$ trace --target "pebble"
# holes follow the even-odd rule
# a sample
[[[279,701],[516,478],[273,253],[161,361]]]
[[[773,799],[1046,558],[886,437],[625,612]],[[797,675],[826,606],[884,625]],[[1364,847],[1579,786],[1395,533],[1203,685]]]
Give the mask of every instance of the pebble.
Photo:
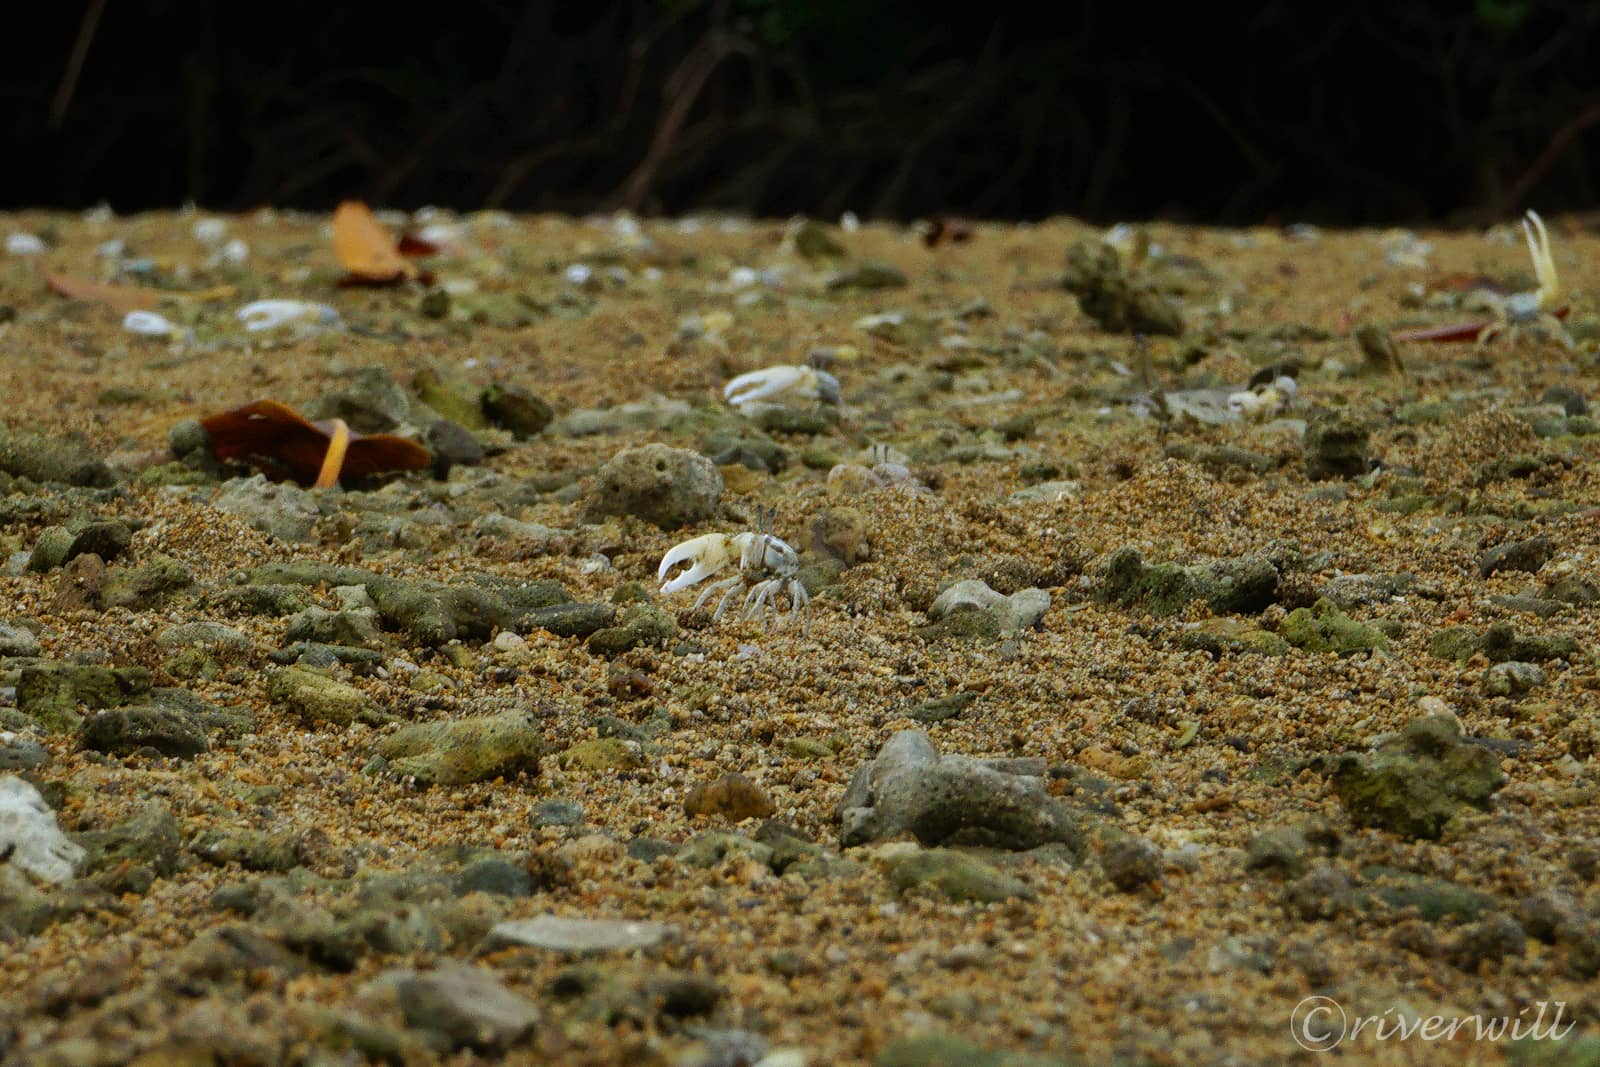
[[[1009,771],[1005,766],[957,755],[941,756],[927,735],[920,731],[902,731],[889,738],[876,758],[857,770],[835,811],[845,848],[910,833],[926,845],[968,843],[1017,850],[1058,842],[1077,849],[1081,840],[1075,812],[1045,791],[1042,776]]]
[[[591,521],[606,516],[636,516],[665,529],[673,529],[712,518],[723,493],[723,479],[714,462],[695,452],[655,443],[619,452],[600,469],[587,499],[586,516]]]
[[[776,807],[765,791],[741,774],[727,773],[711,782],[699,784],[691,790],[684,802],[684,812],[692,818],[719,815],[735,822],[751,818],[767,818],[776,813]]]
[[[258,474],[250,477],[230,481],[211,505],[217,510],[238,517],[254,528],[285,542],[302,543],[312,541],[314,525],[321,517],[321,509],[308,491],[290,483],[275,483]]]
[[[408,1027],[437,1034],[450,1048],[492,1053],[500,1053],[529,1036],[542,1017],[537,1005],[508,989],[493,972],[485,968],[446,961],[427,973],[407,970],[385,972],[374,981],[393,988]]]
[[[646,951],[681,936],[677,925],[617,919],[566,917],[551,915],[542,915],[530,919],[502,922],[495,925],[479,946],[480,952],[491,952],[510,947],[537,948],[572,955]]]

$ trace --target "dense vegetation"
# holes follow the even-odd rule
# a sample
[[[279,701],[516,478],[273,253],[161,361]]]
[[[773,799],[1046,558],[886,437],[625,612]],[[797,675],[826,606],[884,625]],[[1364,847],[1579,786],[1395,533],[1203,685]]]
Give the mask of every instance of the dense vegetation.
[[[1587,68],[1600,8],[1583,0],[1481,0],[1456,3],[1177,5],[1086,0],[1041,16],[984,5],[929,5],[908,0],[623,0],[582,4],[468,0],[428,8],[284,1],[273,6],[170,0],[127,6],[88,0],[7,13],[15,41],[0,81],[14,133],[5,204],[79,206],[107,199],[121,210],[193,200],[225,208],[265,203],[327,206],[347,194],[391,204],[577,211],[614,207],[673,212],[715,205],[774,215],[800,211],[907,217],[938,211],[1025,218],[1065,212],[1103,219],[1156,214],[1230,223],[1270,218],[1352,222],[1503,217],[1526,206],[1584,208],[1594,199],[1600,98]]]

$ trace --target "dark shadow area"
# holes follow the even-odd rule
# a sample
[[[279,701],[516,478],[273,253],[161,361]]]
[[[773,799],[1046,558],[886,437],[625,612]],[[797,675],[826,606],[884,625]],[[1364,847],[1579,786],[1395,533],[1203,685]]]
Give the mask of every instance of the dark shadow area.
[[[1532,207],[1583,210],[1594,203],[1600,110],[1591,56],[1600,6],[1580,0],[1481,0],[1457,3],[1180,5],[1090,1],[1039,14],[979,4],[946,7],[903,0],[599,0],[586,4],[466,0],[447,5],[71,1],[8,12],[11,46],[0,86],[13,134],[0,205],[77,208],[105,200],[122,212],[191,200],[222,209],[268,204],[325,208],[348,195],[387,205],[577,212],[624,207],[655,214],[721,207],[754,213],[908,218],[939,212],[1023,219],[1065,212],[1098,220],[1160,216],[1203,222],[1480,222]]]

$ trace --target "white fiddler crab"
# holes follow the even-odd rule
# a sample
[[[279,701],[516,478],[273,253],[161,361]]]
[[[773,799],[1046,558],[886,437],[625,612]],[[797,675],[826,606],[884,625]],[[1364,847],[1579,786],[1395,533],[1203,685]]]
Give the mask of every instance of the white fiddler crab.
[[[1536,326],[1547,330],[1570,348],[1573,343],[1558,317],[1563,291],[1551,251],[1547,230],[1539,214],[1531,209],[1526,212],[1522,225],[1538,284],[1535,291],[1511,294],[1496,302],[1495,309],[1499,317],[1479,334],[1478,343],[1481,348],[1504,333],[1514,342],[1520,327]]]
[[[737,560],[740,573],[705,586],[692,607],[697,610],[715,593],[722,593],[711,621],[718,622],[736,597],[744,592],[743,616],[749,619],[773,607],[776,597],[785,593],[791,602],[790,619],[799,620],[811,600],[798,575],[799,557],[792,546],[770,533],[774,513],[771,509],[758,513],[757,529],[730,535],[719,533],[707,534],[676,545],[664,555],[657,572],[662,594],[670,594],[697,584]],[[688,568],[667,581],[669,572],[680,563],[690,563]]]
[[[780,365],[742,374],[728,382],[724,389],[724,400],[747,416],[769,408],[785,406],[791,401],[815,401],[831,404],[840,403],[840,383],[834,375],[811,365]]]

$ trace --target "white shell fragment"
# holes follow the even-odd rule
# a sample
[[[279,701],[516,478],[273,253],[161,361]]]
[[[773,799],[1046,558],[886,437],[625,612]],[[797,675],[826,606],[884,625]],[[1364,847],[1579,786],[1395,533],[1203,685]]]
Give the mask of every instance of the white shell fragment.
[[[45,242],[34,234],[23,232],[14,232],[7,237],[5,244],[6,251],[9,255],[18,256],[36,255],[43,254],[47,249]]]
[[[123,322],[124,329],[137,335],[151,337],[171,336],[181,333],[180,328],[162,315],[153,312],[136,310],[126,313]]]
[[[281,299],[270,299],[251,303],[239,309],[235,316],[245,325],[246,330],[254,332],[276,328],[284,325],[305,323],[326,326],[337,323],[339,316],[335,309],[327,305],[304,301]]]
[[[203,218],[198,220],[193,224],[192,233],[195,239],[206,245],[213,246],[220,244],[226,237],[227,231],[227,223],[221,219],[215,218]]]

